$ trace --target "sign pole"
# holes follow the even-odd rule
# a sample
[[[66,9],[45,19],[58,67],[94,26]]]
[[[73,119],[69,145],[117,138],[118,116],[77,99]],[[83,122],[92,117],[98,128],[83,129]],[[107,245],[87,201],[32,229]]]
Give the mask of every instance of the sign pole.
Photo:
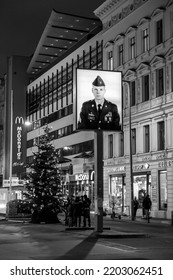
[[[95,174],[94,185],[95,193],[95,226],[96,232],[103,232],[103,132],[102,130],[98,130],[94,132],[94,144],[95,164]]]
[[[13,152],[13,90],[11,90],[11,100],[10,117],[11,117],[10,120],[10,155],[9,170],[9,178],[10,182],[9,187],[9,196],[8,200],[10,201],[12,197],[12,170],[13,158],[12,159]]]

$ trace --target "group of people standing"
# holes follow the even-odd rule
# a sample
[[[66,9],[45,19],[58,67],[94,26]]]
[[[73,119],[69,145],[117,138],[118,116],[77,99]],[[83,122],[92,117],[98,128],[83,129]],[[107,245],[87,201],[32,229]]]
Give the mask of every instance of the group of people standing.
[[[88,195],[86,195],[82,196],[72,197],[67,199],[66,208],[66,216],[65,223],[70,227],[82,227],[80,226],[87,227],[85,226],[91,227],[90,210],[91,200],[86,196]],[[83,216],[83,220],[82,218]]]
[[[151,210],[152,203],[150,198],[148,194],[144,197],[142,205],[143,213],[143,217],[145,216],[146,212]],[[136,218],[137,209],[139,208],[139,202],[135,196],[133,203],[134,209],[134,218]]]

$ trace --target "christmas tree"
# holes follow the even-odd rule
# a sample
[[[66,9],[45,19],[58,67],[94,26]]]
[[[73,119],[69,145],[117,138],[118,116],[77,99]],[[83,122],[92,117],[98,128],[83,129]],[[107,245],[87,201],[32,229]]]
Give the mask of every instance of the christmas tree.
[[[26,195],[28,199],[32,201],[33,209],[32,218],[32,222],[36,223],[43,222],[58,222],[57,214],[60,208],[60,204],[58,198],[62,192],[61,186],[61,182],[60,173],[58,167],[58,154],[52,142],[53,138],[49,135],[50,130],[47,126],[44,130],[45,134],[39,138],[39,142],[35,145],[38,147],[38,151],[33,153],[34,157],[33,161],[29,167],[30,172],[27,173],[26,188]]]

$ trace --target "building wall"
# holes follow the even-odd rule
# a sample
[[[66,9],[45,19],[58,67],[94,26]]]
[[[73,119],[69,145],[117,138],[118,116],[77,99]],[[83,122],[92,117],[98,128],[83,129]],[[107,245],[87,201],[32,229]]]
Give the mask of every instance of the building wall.
[[[4,155],[3,148],[4,136],[4,132],[3,134],[5,120],[4,115],[4,108],[5,92],[5,83],[4,79],[0,79],[0,177],[1,175],[0,182],[0,187],[2,187],[3,169]]]
[[[104,49],[103,55],[104,59],[104,68],[108,69],[108,55],[111,50],[113,53],[113,70],[117,71],[122,71],[123,79],[130,82],[135,80],[135,88],[136,92],[135,103],[131,108],[131,128],[136,130],[136,151],[133,157],[133,176],[141,176],[149,178],[151,174],[151,182],[148,182],[148,191],[153,202],[152,211],[152,215],[156,217],[170,218],[173,207],[172,185],[173,151],[173,141],[172,132],[173,118],[172,109],[173,103],[172,68],[173,27],[172,23],[173,1],[130,1],[118,1],[118,4],[113,1],[107,1],[99,8],[94,12],[103,21],[103,29],[102,34]],[[124,145],[124,156],[119,157],[116,148],[121,146],[117,139],[117,135],[114,135],[114,157],[109,159],[108,152],[108,140],[105,136],[104,173],[104,195],[105,205],[110,206],[110,191],[111,185],[110,180],[111,176],[120,177],[125,175],[126,195],[124,199],[124,204],[131,208],[131,196],[130,159],[129,117],[129,106],[130,102],[127,84],[123,84],[123,123]],[[160,205],[161,189],[161,184],[159,175],[161,171],[167,171],[166,176],[166,180],[168,195],[165,209],[161,209]],[[143,75],[149,75],[149,97],[145,102],[142,98],[143,91]],[[163,68],[163,85],[164,91],[159,97],[157,83],[157,70]],[[164,148],[159,149],[159,138],[158,123],[164,121],[164,137],[165,141]],[[150,148],[148,152],[145,152],[145,144],[144,127],[149,124],[150,138]],[[144,52],[142,48],[143,44],[142,32],[148,27],[149,44],[149,48]],[[163,39],[159,44],[157,41],[157,22],[162,19]],[[135,39],[135,53],[134,58],[131,58],[131,53],[130,41],[133,36]],[[119,46],[123,43],[123,63],[119,64]],[[134,189],[132,193],[136,194],[135,183],[133,180]],[[140,215],[142,215],[141,209],[139,211]]]

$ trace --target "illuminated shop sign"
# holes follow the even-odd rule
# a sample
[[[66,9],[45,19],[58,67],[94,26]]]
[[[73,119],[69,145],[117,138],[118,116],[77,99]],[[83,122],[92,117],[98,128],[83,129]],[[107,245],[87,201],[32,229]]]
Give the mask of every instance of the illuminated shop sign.
[[[113,167],[108,169],[108,172],[122,172],[126,171],[126,167],[124,166],[121,166],[117,167]]]
[[[20,161],[21,159],[22,151],[21,153],[22,139],[22,125],[24,124],[24,120],[23,117],[19,117],[17,116],[15,120],[15,124],[17,124],[17,161]]]
[[[167,161],[163,161],[158,163],[158,167],[160,168],[164,167],[168,167],[173,166],[173,160],[169,160]]]
[[[89,174],[85,173],[81,173],[83,174],[76,174],[75,177],[75,181],[82,181],[89,180]]]
[[[150,165],[147,163],[143,164],[142,164],[135,166],[134,165],[134,170],[145,170],[150,168]]]

